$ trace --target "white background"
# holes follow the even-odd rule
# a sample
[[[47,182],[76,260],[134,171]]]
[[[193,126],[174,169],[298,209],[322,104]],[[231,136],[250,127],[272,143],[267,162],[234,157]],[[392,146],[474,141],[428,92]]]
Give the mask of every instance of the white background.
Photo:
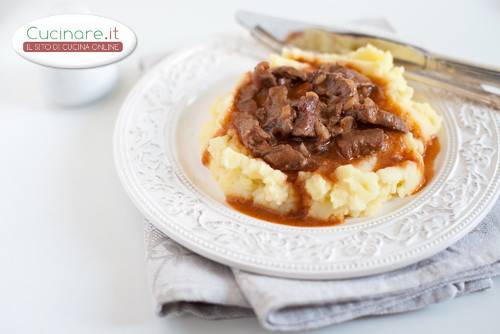
[[[125,195],[114,172],[111,140],[114,123],[120,104],[138,77],[138,60],[145,55],[172,50],[190,45],[214,33],[239,30],[233,19],[235,9],[253,9],[276,15],[328,24],[369,17],[385,16],[402,36],[434,51],[500,66],[500,0],[462,1],[296,1],[157,1],[143,0],[134,2],[91,0],[83,2],[95,13],[119,20],[132,28],[139,38],[139,45],[133,56],[120,63],[121,80],[114,92],[99,102],[83,108],[64,109],[53,106],[41,95],[40,67],[23,60],[10,47],[11,36],[18,26],[49,13],[52,3],[48,1],[1,1],[0,5],[0,216],[0,333],[257,333],[263,331],[254,319],[211,322],[185,317],[157,318],[154,314],[145,275],[142,221],[140,215]],[[446,333],[499,333],[500,290],[496,289],[430,307],[424,310],[407,314],[361,320],[324,329],[319,332],[352,333]]]

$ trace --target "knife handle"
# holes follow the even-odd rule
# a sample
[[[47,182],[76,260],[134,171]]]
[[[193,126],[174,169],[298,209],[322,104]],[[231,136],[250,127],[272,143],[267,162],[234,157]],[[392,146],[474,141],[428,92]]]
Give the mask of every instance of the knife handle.
[[[449,77],[447,78],[443,76],[438,77],[432,74],[432,72],[426,71],[405,71],[405,77],[408,79],[424,84],[424,85],[450,92],[468,99],[485,105],[496,110],[500,110],[500,96],[484,90],[480,90],[468,83],[466,79],[460,79],[457,77]]]
[[[467,79],[470,83],[474,83],[479,88],[486,91],[482,86],[482,84],[490,84],[499,88],[498,92],[493,94],[500,95],[500,68],[489,67],[461,60],[459,60],[444,56],[430,53],[427,57],[426,69],[439,73],[442,73],[450,77],[462,77]]]

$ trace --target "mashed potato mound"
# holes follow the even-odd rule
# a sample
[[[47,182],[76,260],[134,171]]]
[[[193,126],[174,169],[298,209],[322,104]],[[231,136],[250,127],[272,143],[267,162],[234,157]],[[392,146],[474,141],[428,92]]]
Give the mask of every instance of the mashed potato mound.
[[[429,104],[412,101],[413,91],[403,76],[403,68],[394,66],[391,54],[368,45],[353,52],[341,55],[306,52],[294,49],[284,49],[282,55],[270,55],[269,62],[271,66],[292,66],[300,69],[309,66],[304,62],[325,63],[337,63],[341,65],[350,65],[372,78],[383,80],[386,84],[384,93],[399,109],[411,123],[413,130],[403,136],[403,142],[412,153],[415,159],[405,161],[396,165],[375,170],[376,160],[372,157],[367,157],[355,163],[339,166],[329,177],[313,172],[299,172],[298,177],[309,197],[307,216],[320,220],[340,220],[348,216],[356,217],[374,214],[384,202],[394,197],[404,197],[410,195],[420,187],[424,179],[423,156],[427,142],[435,137],[441,126],[441,119]],[[251,201],[257,205],[284,214],[290,213],[297,208],[299,197],[293,184],[282,171],[274,169],[260,158],[252,158],[248,151],[240,142],[233,129],[221,134],[224,121],[230,112],[236,91],[231,94],[214,102],[211,111],[212,117],[202,130],[201,138],[203,150],[207,150],[209,157],[207,166],[227,196]]]

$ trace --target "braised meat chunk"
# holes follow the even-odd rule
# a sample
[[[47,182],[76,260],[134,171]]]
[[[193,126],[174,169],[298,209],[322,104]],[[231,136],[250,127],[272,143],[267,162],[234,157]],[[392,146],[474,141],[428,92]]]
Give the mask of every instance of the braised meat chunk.
[[[307,77],[306,73],[293,67],[287,66],[280,66],[282,67],[277,67],[272,70],[272,73],[276,76],[274,77],[282,78],[286,78],[292,80],[296,80],[305,81]]]
[[[366,98],[362,104],[358,104],[353,106],[346,114],[353,116],[356,120],[360,122],[374,125],[378,125],[389,129],[404,132],[409,132],[408,127],[402,119],[396,115],[386,111],[379,109],[377,105],[369,98]]]
[[[347,159],[351,159],[366,155],[383,150],[387,147],[386,141],[387,137],[382,129],[378,128],[372,128],[374,129],[354,130],[340,135],[336,143],[341,154],[341,155]]]
[[[248,113],[240,112],[235,112],[232,117],[233,123],[235,127],[244,146],[251,150],[254,155],[258,157],[261,156],[271,148],[269,141],[271,139],[271,135],[264,131],[261,127],[257,119],[252,115]]]
[[[273,135],[284,137],[291,133],[293,126],[293,118],[292,109],[287,99],[287,95],[288,89],[284,86],[276,86],[269,89],[268,96],[264,109],[264,113],[262,125],[264,129]]]
[[[319,98],[317,94],[313,92],[307,92],[305,96],[301,97],[298,103],[297,110],[298,117],[295,121],[292,133],[293,136],[304,137],[312,137],[316,136],[315,129],[315,124],[318,117]]]
[[[263,159],[275,168],[285,171],[299,171],[305,169],[308,163],[307,159],[302,153],[297,150],[293,149],[290,145],[286,144],[280,144],[273,147],[264,155]]]
[[[272,72],[268,63],[266,62],[260,62],[255,68],[253,74],[253,82],[257,87],[258,89],[275,86],[277,83],[276,79],[272,73]]]
[[[327,64],[302,70],[287,66],[271,68],[267,62],[262,62],[257,65],[246,83],[240,87],[235,103],[235,108],[231,120],[231,125],[236,131],[242,144],[256,157],[260,157],[274,168],[287,172],[295,172],[305,170],[314,170],[322,158],[337,156],[346,161],[387,150],[387,131],[404,133],[409,131],[406,122],[396,114],[382,109],[375,102],[382,93],[381,88],[366,76],[352,69],[335,64]]]

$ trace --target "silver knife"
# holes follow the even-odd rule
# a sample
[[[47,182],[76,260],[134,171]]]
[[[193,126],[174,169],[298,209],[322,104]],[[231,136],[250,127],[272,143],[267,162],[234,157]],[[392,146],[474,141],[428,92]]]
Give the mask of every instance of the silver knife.
[[[357,32],[333,26],[327,27],[304,22],[279,18],[247,11],[238,11],[235,16],[237,21],[248,30],[257,39],[278,53],[283,47],[292,46],[315,51],[344,53],[365,45],[369,43],[381,49],[391,51],[396,64],[404,66],[406,70],[406,76],[410,79],[422,82],[428,85],[447,90],[500,110],[500,68],[476,64],[436,54],[415,46],[394,39]]]

